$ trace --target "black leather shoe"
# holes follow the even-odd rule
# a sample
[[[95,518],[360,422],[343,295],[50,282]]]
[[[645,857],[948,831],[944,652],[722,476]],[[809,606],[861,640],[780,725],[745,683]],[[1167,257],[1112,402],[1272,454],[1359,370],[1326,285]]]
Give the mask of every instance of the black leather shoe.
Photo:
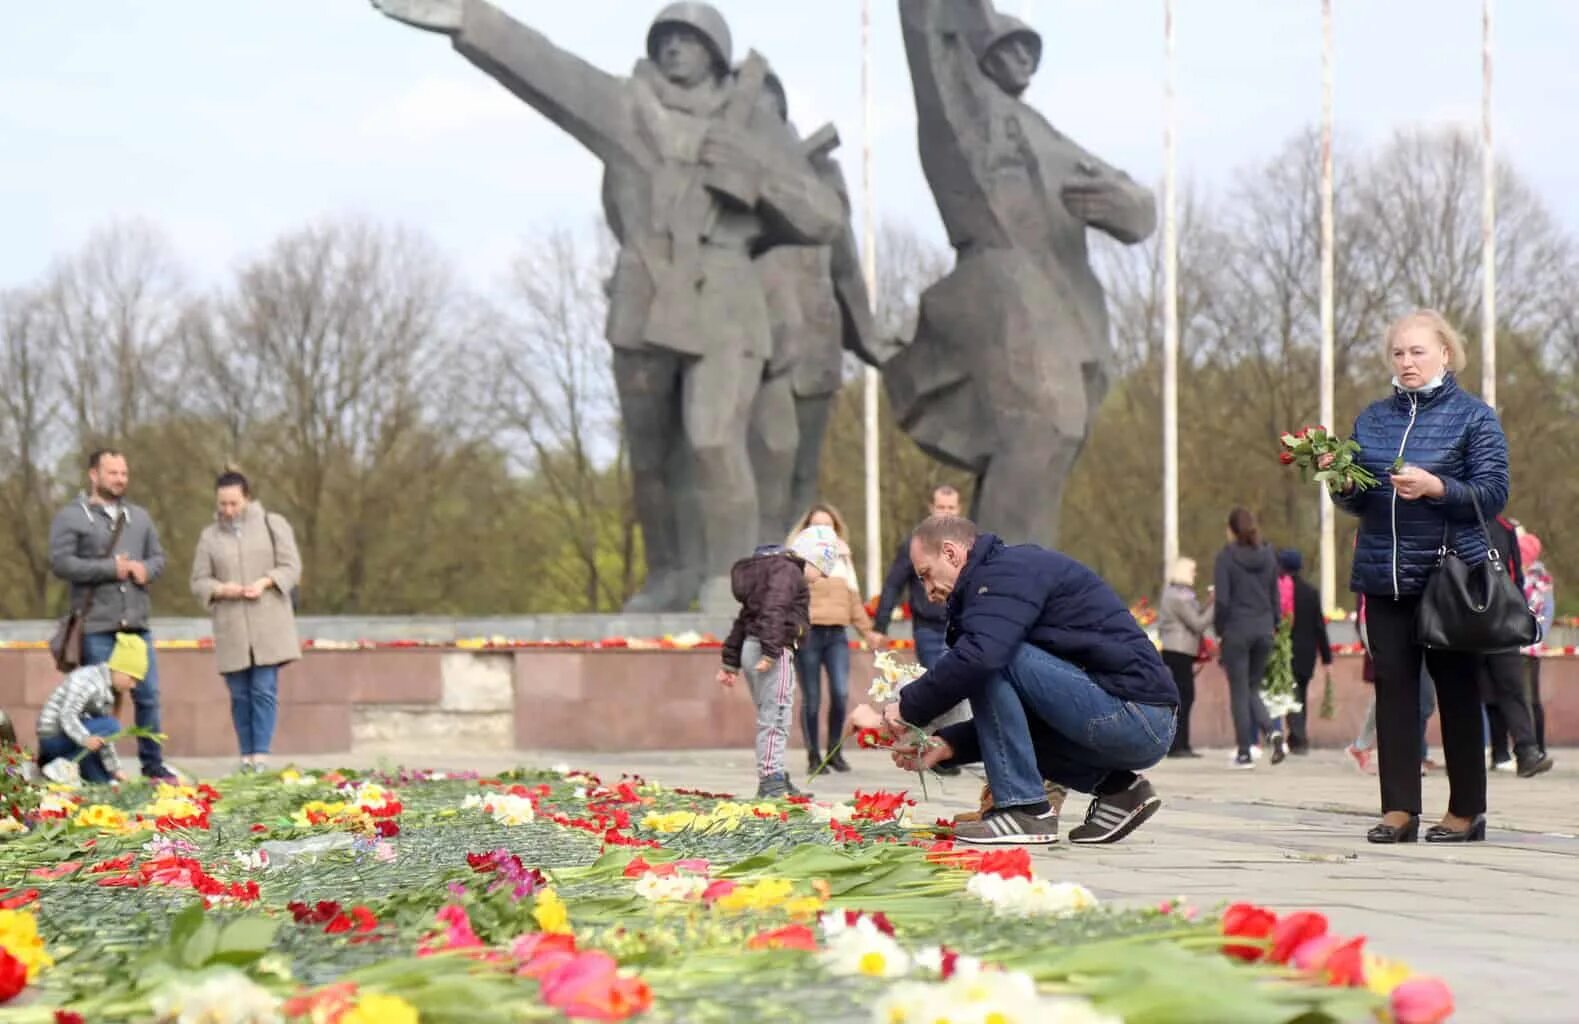
[[[1486,837],[1486,818],[1484,814],[1478,814],[1466,829],[1460,830],[1449,829],[1439,824],[1428,829],[1424,840],[1429,843],[1459,843],[1484,841]]]
[[[842,751],[834,754],[830,760],[829,764],[829,768],[837,772],[847,772],[851,770],[850,766],[844,758]]]
[[[815,748],[808,748],[807,752],[808,762],[808,775],[816,773],[818,769],[822,764],[822,756],[819,750]]]
[[[1375,844],[1413,843],[1417,841],[1419,832],[1419,814],[1413,814],[1406,825],[1396,826],[1382,822],[1372,827],[1367,834],[1368,842]]]
[[[1543,751],[1532,751],[1526,756],[1518,759],[1516,771],[1518,776],[1522,778],[1529,778],[1550,770],[1554,765],[1553,759]]]

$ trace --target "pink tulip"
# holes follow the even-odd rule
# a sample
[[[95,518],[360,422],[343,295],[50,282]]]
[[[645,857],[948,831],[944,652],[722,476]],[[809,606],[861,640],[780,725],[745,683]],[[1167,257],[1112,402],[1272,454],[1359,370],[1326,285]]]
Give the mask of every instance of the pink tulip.
[[[1442,980],[1432,977],[1417,977],[1399,984],[1390,995],[1390,1012],[1396,1024],[1438,1024],[1451,1016],[1455,1007],[1450,989]]]

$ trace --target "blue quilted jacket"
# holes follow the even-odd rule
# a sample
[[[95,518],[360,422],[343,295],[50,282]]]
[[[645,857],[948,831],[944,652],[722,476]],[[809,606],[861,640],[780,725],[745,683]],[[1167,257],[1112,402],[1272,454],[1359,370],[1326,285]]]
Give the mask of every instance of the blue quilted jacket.
[[[1397,388],[1392,396],[1369,405],[1356,419],[1353,436],[1361,448],[1356,460],[1380,480],[1376,488],[1333,496],[1336,505],[1361,518],[1349,589],[1368,595],[1394,597],[1419,594],[1423,589],[1444,542],[1470,565],[1486,559],[1487,541],[1477,521],[1471,495],[1476,496],[1487,520],[1501,512],[1510,494],[1507,443],[1495,411],[1478,398],[1462,390],[1451,373],[1438,388],[1412,393]],[[1399,498],[1386,479],[1396,457],[1436,475],[1445,485],[1444,497],[1409,501]]]

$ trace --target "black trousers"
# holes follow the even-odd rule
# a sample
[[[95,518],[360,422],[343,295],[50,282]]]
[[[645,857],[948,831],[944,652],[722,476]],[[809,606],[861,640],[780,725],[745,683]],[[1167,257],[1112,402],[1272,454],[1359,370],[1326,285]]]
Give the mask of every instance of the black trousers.
[[[1291,748],[1307,748],[1309,744],[1307,725],[1309,710],[1308,703],[1308,691],[1312,676],[1308,673],[1303,674],[1295,673],[1295,697],[1301,705],[1301,710],[1289,712],[1286,718],[1289,744]]]
[[[1421,716],[1420,672],[1423,659],[1435,686],[1450,793],[1448,811],[1457,817],[1471,818],[1486,811],[1486,769],[1482,745],[1483,734],[1478,674],[1482,655],[1425,649],[1414,641],[1418,595],[1396,598],[1366,595],[1368,630],[1375,677],[1378,768],[1382,812],[1421,813],[1420,738]]]
[[[1229,681],[1229,693],[1238,753],[1248,755],[1250,747],[1258,742],[1263,734],[1268,736],[1280,730],[1280,725],[1273,723],[1261,698],[1261,689],[1274,638],[1269,634],[1260,636],[1226,637],[1222,639],[1221,660]]]
[[[1170,752],[1190,750],[1190,714],[1195,698],[1195,655],[1171,651],[1163,651],[1162,656],[1179,691],[1180,703],[1175,736]]]
[[[1539,690],[1540,658],[1520,654],[1516,665],[1513,655],[1498,654],[1487,657],[1486,667],[1492,699],[1486,704],[1492,763],[1498,764],[1521,752],[1521,729],[1527,743],[1532,743],[1535,750],[1544,750],[1545,718]],[[1511,717],[1505,709],[1514,704],[1514,712]],[[1513,700],[1516,690],[1518,697],[1517,706]],[[1499,659],[1493,666],[1492,658]]]

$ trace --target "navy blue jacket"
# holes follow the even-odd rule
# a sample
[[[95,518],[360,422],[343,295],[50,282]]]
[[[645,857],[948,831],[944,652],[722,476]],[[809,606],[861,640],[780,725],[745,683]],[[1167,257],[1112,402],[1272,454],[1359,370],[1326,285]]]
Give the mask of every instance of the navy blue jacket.
[[[1508,446],[1496,413],[1480,399],[1462,390],[1451,373],[1438,388],[1413,394],[1396,388],[1392,397],[1372,403],[1356,419],[1353,436],[1362,449],[1355,459],[1381,481],[1376,488],[1332,495],[1336,505],[1361,518],[1349,589],[1358,593],[1388,598],[1422,593],[1444,541],[1468,564],[1477,564],[1487,558],[1487,541],[1479,526],[1471,496],[1475,494],[1488,521],[1503,510],[1509,494]],[[1386,479],[1396,458],[1435,474],[1444,482],[1444,497],[1406,501],[1398,497]]]
[[[948,600],[948,650],[932,670],[904,688],[899,697],[903,720],[923,725],[974,694],[1011,661],[1021,643],[1030,643],[1085,670],[1102,689],[1122,700],[1177,707],[1179,693],[1158,652],[1117,594],[1094,572],[1071,557],[1033,545],[1007,546],[991,533],[980,534]]]

